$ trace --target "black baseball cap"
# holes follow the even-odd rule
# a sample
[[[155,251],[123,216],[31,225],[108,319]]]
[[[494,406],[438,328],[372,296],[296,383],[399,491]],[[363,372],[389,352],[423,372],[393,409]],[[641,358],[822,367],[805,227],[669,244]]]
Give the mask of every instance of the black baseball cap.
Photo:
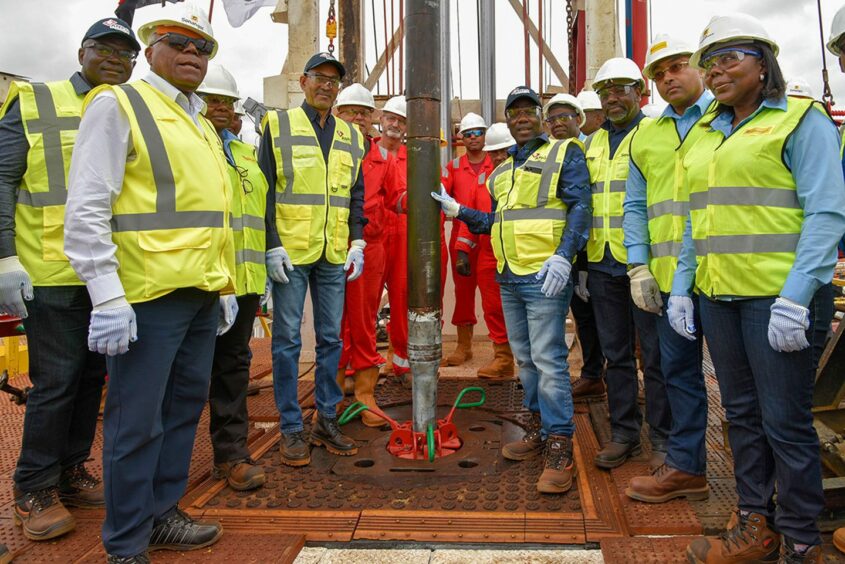
[[[505,108],[506,110],[515,102],[520,99],[525,98],[530,99],[536,106],[542,106],[539,96],[534,90],[527,86],[518,86],[509,93],[506,101]]]
[[[121,37],[127,40],[137,52],[141,50],[141,46],[131,28],[130,24],[116,17],[110,17],[95,22],[87,31],[82,40],[83,42],[89,39],[95,39],[111,35]]]
[[[318,66],[327,63],[334,65],[337,69],[341,78],[343,78],[346,73],[345,67],[329,52],[321,52],[312,56],[307,62],[303,71],[303,72],[307,72]]]

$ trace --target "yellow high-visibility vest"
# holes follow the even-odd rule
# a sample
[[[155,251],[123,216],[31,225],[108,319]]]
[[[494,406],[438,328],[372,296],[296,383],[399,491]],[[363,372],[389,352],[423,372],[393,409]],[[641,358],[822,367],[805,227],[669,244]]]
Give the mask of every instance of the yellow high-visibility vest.
[[[264,220],[268,187],[266,178],[259,167],[253,146],[238,140],[233,140],[228,143],[236,166],[228,166],[232,185],[232,226],[234,238],[237,295],[256,294],[264,294],[266,275],[265,258],[265,224]]]

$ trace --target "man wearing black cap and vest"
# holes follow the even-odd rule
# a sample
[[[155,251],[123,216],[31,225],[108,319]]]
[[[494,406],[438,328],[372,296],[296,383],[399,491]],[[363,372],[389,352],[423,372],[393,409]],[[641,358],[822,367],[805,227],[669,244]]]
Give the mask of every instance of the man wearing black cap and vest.
[[[542,130],[540,99],[529,87],[522,86],[513,90],[506,99],[505,113],[509,129],[517,144],[508,150],[509,157],[492,172],[487,182],[493,210],[487,213],[461,206],[442,189],[431,195],[439,201],[445,214],[462,220],[473,233],[489,233],[497,261],[497,273],[509,342],[520,368],[519,375],[525,391],[524,405],[532,413],[530,426],[523,440],[507,444],[502,449],[503,457],[512,460],[525,460],[545,451],[544,470],[536,485],[538,492],[559,494],[570,490],[575,473],[572,450],[573,410],[563,323],[574,287],[569,276],[576,253],[586,245],[591,219],[589,175],[582,146],[577,139],[551,141]]]
[[[140,46],[127,23],[113,17],[95,22],[84,36],[77,56],[82,68],[66,81],[39,83],[14,82],[0,115],[0,258],[0,311],[23,318],[28,344],[32,389],[28,397],[20,456],[14,475],[15,517],[27,537],[34,540],[51,539],[74,529],[76,521],[64,506],[99,507],[104,504],[102,482],[85,469],[95,431],[106,367],[103,355],[87,351],[88,322],[92,305],[83,283],[78,279],[63,252],[64,206],[67,194],[66,180],[85,95],[100,84],[121,84],[130,78]]]
[[[355,442],[341,433],[336,420],[336,406],[344,397],[335,377],[342,349],[341,324],[346,281],[358,278],[364,269],[364,188],[361,165],[364,154],[363,137],[356,128],[330,114],[346,69],[329,52],[321,52],[309,59],[299,80],[306,99],[300,107],[267,113],[258,162],[271,188],[268,192],[266,227],[267,239],[266,267],[273,284],[274,315],[272,346],[275,400],[281,416],[281,460],[285,465],[302,466],[310,463],[310,443],[343,457],[357,453]],[[300,332],[306,292],[310,288],[313,305],[316,346],[315,388],[317,416],[309,438],[305,436],[297,395],[297,384],[301,339]]]

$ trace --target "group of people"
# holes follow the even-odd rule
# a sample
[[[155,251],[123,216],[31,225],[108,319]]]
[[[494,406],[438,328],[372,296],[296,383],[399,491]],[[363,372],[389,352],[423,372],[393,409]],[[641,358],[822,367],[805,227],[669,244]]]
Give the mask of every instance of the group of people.
[[[14,84],[0,113],[0,311],[22,317],[29,341],[31,382],[20,455],[14,477],[14,517],[30,540],[52,539],[73,530],[76,521],[68,508],[107,508],[102,535],[110,563],[146,563],[153,549],[192,550],[218,541],[222,526],[195,520],[177,506],[186,488],[193,441],[202,409],[208,400],[215,475],[239,491],[262,486],[266,476],[246,449],[250,338],[259,304],[273,297],[273,387],[281,422],[280,460],[289,467],[309,465],[312,445],[342,457],[357,453],[356,443],[338,426],[337,407],[347,392],[370,408],[362,415],[364,425],[380,426],[374,392],[384,360],[376,348],[375,326],[384,287],[389,290],[393,373],[407,375],[407,114],[404,96],[388,99],[378,118],[381,136],[373,138],[374,96],[359,83],[340,88],[346,69],[331,53],[314,54],[300,75],[303,105],[265,114],[259,151],[240,140],[239,90],[231,72],[210,62],[218,47],[205,14],[190,4],[169,6],[137,32],[116,17],[98,21],[85,33],[78,54],[81,70],[64,82]],[[733,13],[712,19],[695,47],[669,34],[655,37],[642,70],[632,59],[612,58],[599,69],[590,91],[556,95],[547,104],[527,85],[513,89],[505,102],[505,122],[489,125],[477,114],[466,114],[458,127],[467,153],[443,167],[441,189],[431,193],[453,225],[451,238],[441,236],[443,285],[449,261],[456,287],[457,347],[442,364],[456,366],[471,358],[476,287],[496,355],[478,376],[509,380],[517,363],[531,422],[523,439],[503,446],[502,457],[517,461],[544,455],[537,491],[556,495],[569,491],[577,471],[573,450],[573,400],[607,397],[612,435],[591,463],[609,470],[640,454],[643,418],[648,424],[652,472],[632,479],[624,493],[643,503],[706,498],[706,401],[701,348],[707,339],[728,421],[739,503],[723,535],[694,540],[686,550],[690,562],[820,562],[821,467],[811,411],[814,374],[832,317],[831,280],[838,242],[845,230],[845,184],[836,127],[821,104],[788,94],[777,60],[778,46],[757,19]],[[316,336],[315,417],[307,434],[296,394],[306,291],[310,290]],[[564,320],[572,308],[585,361],[580,377],[570,383]],[[107,374],[102,480],[86,469]],[[648,78],[669,105],[658,118],[646,118],[640,109]],[[845,11],[827,45],[845,63]],[[143,42],[151,73],[128,83]],[[645,385],[645,413],[638,407],[638,348]]]

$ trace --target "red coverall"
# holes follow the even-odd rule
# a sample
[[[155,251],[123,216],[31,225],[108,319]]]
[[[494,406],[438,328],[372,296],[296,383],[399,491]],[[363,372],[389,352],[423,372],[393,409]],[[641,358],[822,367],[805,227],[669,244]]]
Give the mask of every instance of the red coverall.
[[[357,371],[383,364],[386,360],[377,352],[375,327],[385,277],[385,247],[388,213],[385,207],[389,194],[404,188],[398,175],[396,159],[370,139],[370,148],[362,164],[365,189],[364,212],[368,222],[364,230],[365,250],[365,266],[363,274],[353,282],[347,282],[342,327],[343,349],[338,368],[350,368]]]
[[[470,253],[474,250],[477,255],[476,262],[472,266],[472,274],[477,277],[477,282],[480,289],[484,317],[488,328],[490,339],[497,344],[503,344],[508,342],[500,295],[499,285],[495,278],[497,270],[497,261],[494,255],[489,235],[480,235],[472,234],[464,222],[459,222],[459,229],[455,246],[456,250]],[[471,208],[486,212],[492,212],[492,204],[490,195],[486,185],[488,173],[478,176],[476,186],[470,198],[465,205]],[[461,278],[465,278],[453,272],[456,281]]]

